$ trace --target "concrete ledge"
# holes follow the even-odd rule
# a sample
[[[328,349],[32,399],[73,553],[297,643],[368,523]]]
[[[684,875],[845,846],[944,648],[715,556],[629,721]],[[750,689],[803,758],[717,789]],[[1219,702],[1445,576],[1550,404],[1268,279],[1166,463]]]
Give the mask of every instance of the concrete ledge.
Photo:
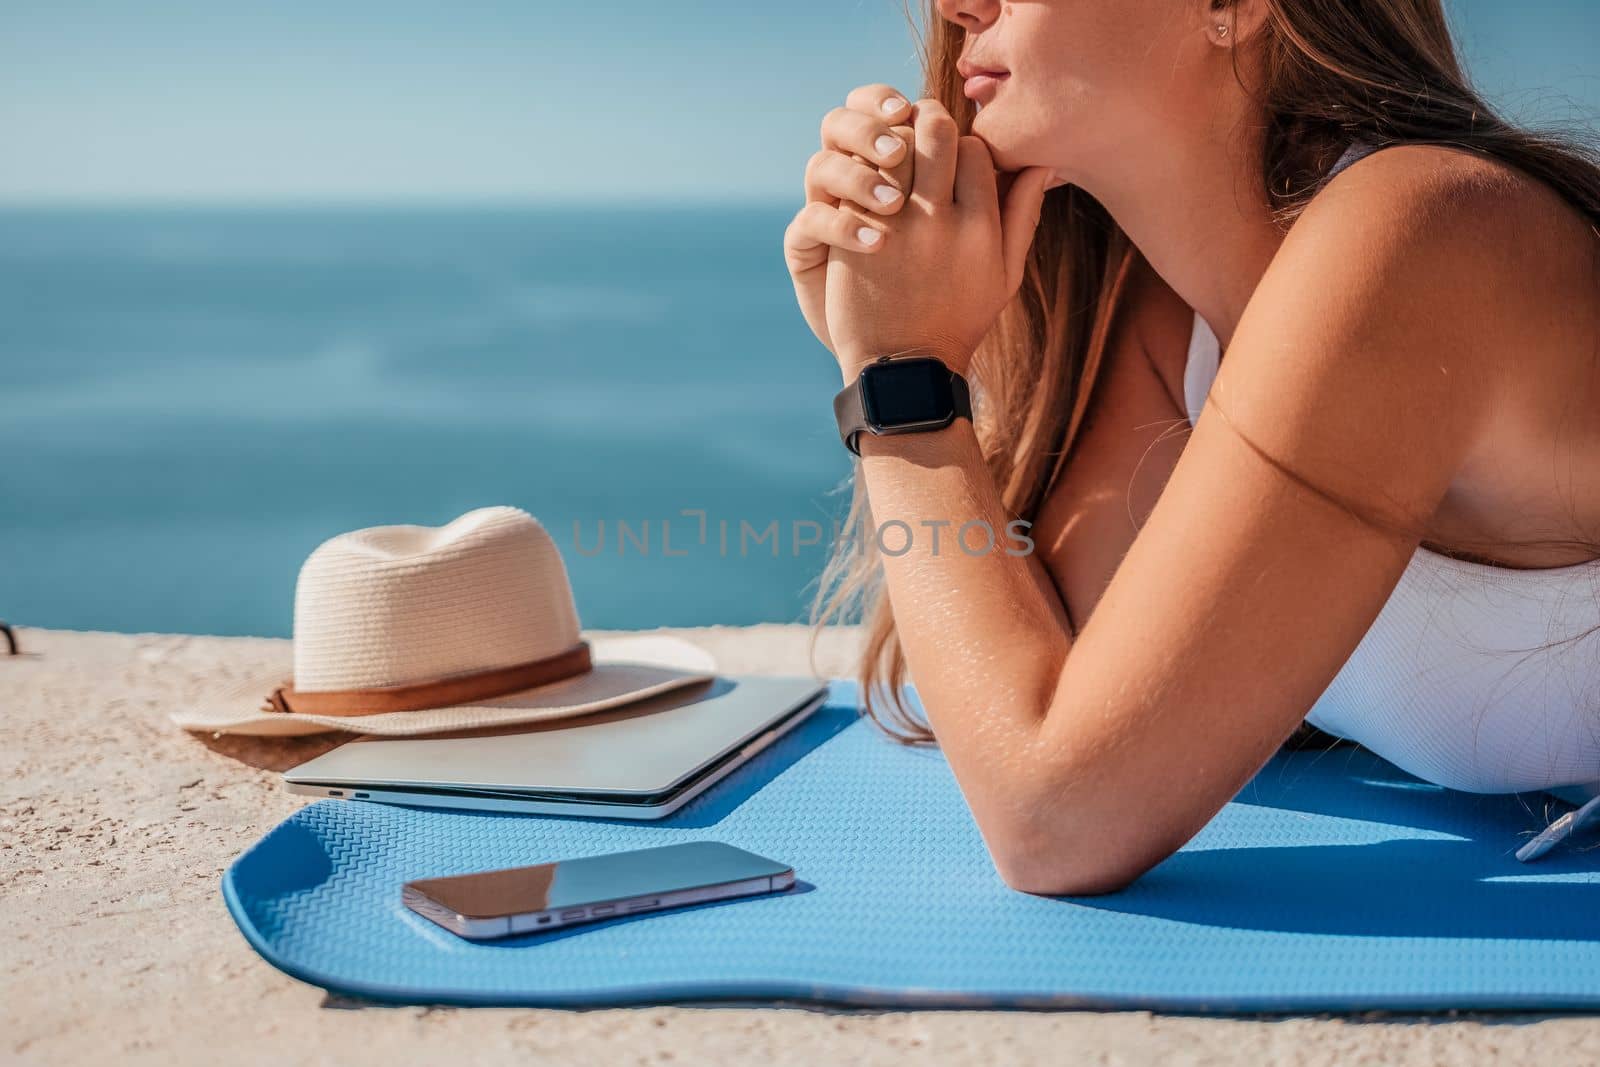
[[[606,1064],[723,1062],[745,1064],[889,1063],[911,1055],[936,1063],[1106,1062],[1339,1064],[1371,1060],[1431,1064],[1600,1062],[1600,1018],[1244,1019],[1153,1016],[1147,1013],[841,1013],[783,1008],[660,1008],[593,1011],[379,1008],[338,1001],[278,973],[251,952],[225,912],[216,885],[226,863],[302,802],[279,788],[274,769],[309,757],[323,741],[203,743],[165,720],[170,706],[262,663],[272,640],[21,630],[25,656],[0,661],[0,1057],[28,1063],[147,1062],[167,1064],[462,1063],[539,1056],[541,1062]],[[802,626],[671,630],[709,649],[729,673],[807,673],[811,634]],[[821,635],[815,663],[822,673],[848,673],[858,635],[841,629]]]

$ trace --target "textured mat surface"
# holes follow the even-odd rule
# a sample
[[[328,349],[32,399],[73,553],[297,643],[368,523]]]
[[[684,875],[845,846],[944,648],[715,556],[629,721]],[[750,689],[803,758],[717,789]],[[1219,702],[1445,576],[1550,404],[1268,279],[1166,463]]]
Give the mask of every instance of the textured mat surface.
[[[1081,1006],[1248,1011],[1479,1008],[1600,1008],[1600,851],[1562,850],[1536,866],[1516,863],[1513,848],[1543,824],[1544,799],[1453,794],[1421,783],[1356,749],[1279,756],[1188,846],[1121,895],[1055,900],[1010,892],[997,877],[942,756],[896,746],[856,717],[841,687],[836,703],[669,820],[654,824],[446,812],[337,801],[314,803],[277,827],[225,872],[224,898],[246,937],[269,961],[294,976],[341,993],[382,1000],[487,1004],[600,1005],[705,999],[804,1000],[907,1006]],[[792,892],[481,944],[462,941],[403,909],[398,895],[405,880],[697,839],[725,841],[793,864],[801,881]]]

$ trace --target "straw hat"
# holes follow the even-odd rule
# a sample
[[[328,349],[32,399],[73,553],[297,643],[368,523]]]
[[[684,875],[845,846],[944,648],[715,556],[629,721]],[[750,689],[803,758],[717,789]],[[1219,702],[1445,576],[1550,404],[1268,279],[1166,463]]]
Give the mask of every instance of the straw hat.
[[[388,526],[343,533],[319,546],[302,566],[296,588],[293,651],[285,650],[283,667],[229,686],[171,716],[184,729],[265,735],[295,735],[341,730],[374,735],[401,736],[533,722],[609,709],[712,678],[716,666],[708,654],[681,639],[650,634],[583,640],[566,570],[551,537],[533,517],[514,507],[492,507],[473,511],[442,527]]]

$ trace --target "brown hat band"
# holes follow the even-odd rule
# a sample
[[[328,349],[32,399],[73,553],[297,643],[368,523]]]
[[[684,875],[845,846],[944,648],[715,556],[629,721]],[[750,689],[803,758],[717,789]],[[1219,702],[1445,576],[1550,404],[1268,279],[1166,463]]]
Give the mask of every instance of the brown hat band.
[[[498,697],[556,682],[588,672],[592,667],[589,644],[582,642],[563,653],[526,663],[407,685],[338,691],[298,692],[290,682],[276,689],[265,699],[264,710],[295,714],[353,717],[449,707]]]

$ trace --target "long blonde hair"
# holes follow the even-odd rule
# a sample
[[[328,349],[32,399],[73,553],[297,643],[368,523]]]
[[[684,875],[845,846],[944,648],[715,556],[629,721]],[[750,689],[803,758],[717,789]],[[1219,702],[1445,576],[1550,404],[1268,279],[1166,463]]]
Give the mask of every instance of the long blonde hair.
[[[1263,186],[1282,226],[1290,225],[1321,185],[1330,166],[1354,140],[1380,147],[1400,143],[1448,144],[1500,160],[1554,188],[1600,232],[1600,154],[1579,139],[1531,131],[1500,119],[1471,87],[1458,61],[1440,0],[1266,0],[1267,14],[1260,36],[1264,77],[1255,91],[1267,120],[1261,158]],[[1022,285],[976,353],[972,370],[983,392],[975,431],[1009,517],[1034,521],[1074,445],[1092,395],[1137,251],[1102,206],[1078,187],[1064,186],[1047,193]],[[859,671],[864,709],[890,734],[908,743],[932,741],[932,733],[902,700],[907,667],[887,597],[864,488],[857,482],[841,538],[820,583],[812,618],[817,625],[860,618],[866,631]],[[942,101],[966,132],[974,116],[955,69],[965,32],[940,17],[936,3],[929,2],[921,44],[926,96]]]

